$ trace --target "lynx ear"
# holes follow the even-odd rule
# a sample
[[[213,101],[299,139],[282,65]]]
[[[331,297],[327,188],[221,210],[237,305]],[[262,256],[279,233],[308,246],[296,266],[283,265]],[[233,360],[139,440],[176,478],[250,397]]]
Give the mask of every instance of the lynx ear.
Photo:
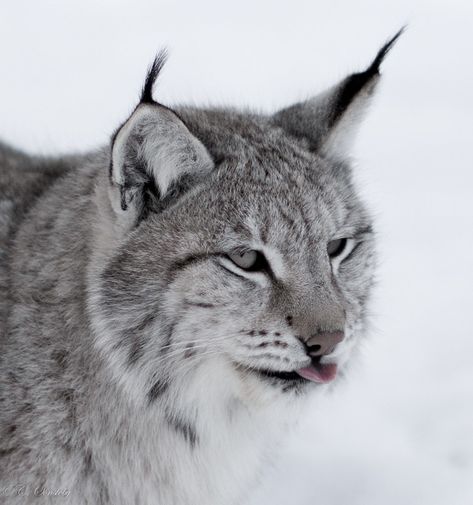
[[[395,36],[380,49],[371,65],[363,72],[350,75],[338,84],[319,95],[304,102],[299,103],[282,110],[274,115],[275,123],[282,127],[289,133],[297,137],[308,139],[310,149],[333,158],[344,158],[350,151],[353,141],[365,112],[371,100],[380,77],[379,67],[387,54],[404,30],[403,27]]]
[[[189,130],[177,114],[170,109],[154,101],[152,97],[152,87],[165,61],[165,53],[160,53],[150,69],[142,92],[141,101],[128,119],[118,130],[112,139],[110,175],[110,195],[113,208],[117,214],[128,213],[127,218],[135,221],[140,219],[150,211],[162,210],[195,184],[213,168],[213,162],[205,147]]]

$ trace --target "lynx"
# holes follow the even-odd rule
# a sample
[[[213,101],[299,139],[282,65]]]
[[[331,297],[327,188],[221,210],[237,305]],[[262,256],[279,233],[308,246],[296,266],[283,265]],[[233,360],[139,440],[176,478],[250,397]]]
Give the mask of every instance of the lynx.
[[[242,505],[286,433],[302,417],[308,396],[324,390],[347,373],[365,332],[367,306],[376,265],[373,223],[354,186],[349,158],[352,138],[379,82],[381,63],[400,33],[383,46],[367,70],[349,76],[324,93],[269,115],[224,108],[166,107],[153,99],[153,87],[166,58],[160,53],[150,68],[137,107],[111,138],[110,144],[87,155],[54,159],[33,157],[1,144],[0,154],[0,504]]]

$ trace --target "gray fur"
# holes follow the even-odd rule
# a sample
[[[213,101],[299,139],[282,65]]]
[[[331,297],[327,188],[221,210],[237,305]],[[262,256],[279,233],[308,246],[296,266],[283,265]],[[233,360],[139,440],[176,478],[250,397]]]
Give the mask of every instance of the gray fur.
[[[138,106],[151,108],[144,124],[113,140],[124,144],[116,158],[125,164],[114,173],[112,145],[88,155],[55,160],[33,158],[1,144],[0,148],[0,331],[0,488],[5,488],[0,503],[21,504],[37,503],[175,505],[182,504],[223,505],[239,503],[286,428],[295,423],[307,393],[321,388],[311,383],[279,384],[250,371],[253,367],[289,371],[308,364],[303,342],[317,332],[343,328],[347,335],[338,355],[342,376],[364,331],[367,303],[374,272],[375,257],[371,219],[354,189],[349,162],[314,136],[319,131],[328,132],[322,122],[336,105],[336,95],[325,95],[317,107],[297,107],[269,116],[223,109],[178,108],[177,114],[152,104]],[[232,269],[224,255],[243,246],[265,247],[278,258],[273,280],[262,274],[254,278]],[[328,240],[344,236],[356,237],[356,250],[337,267],[331,265],[326,250]],[[377,74],[349,103],[363,109],[377,81]],[[159,188],[164,164],[172,179]],[[44,490],[65,492],[64,498],[48,497]],[[150,184],[157,184],[152,198],[144,198]],[[14,491],[20,485],[27,491],[20,495]]]

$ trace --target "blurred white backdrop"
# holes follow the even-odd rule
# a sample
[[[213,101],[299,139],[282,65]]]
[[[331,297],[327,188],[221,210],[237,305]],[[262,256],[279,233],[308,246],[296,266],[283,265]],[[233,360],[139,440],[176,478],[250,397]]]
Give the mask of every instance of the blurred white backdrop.
[[[472,320],[473,260],[473,164],[471,160],[473,85],[473,3],[468,0],[400,0],[385,2],[370,0],[293,1],[185,2],[133,0],[109,0],[53,1],[3,0],[0,5],[0,138],[36,154],[83,151],[103,143],[134,106],[146,68],[157,50],[166,45],[172,54],[159,83],[157,95],[162,103],[228,104],[249,106],[269,111],[315,93],[347,74],[368,64],[382,43],[407,21],[409,28],[383,65],[384,83],[359,136],[355,152],[358,184],[377,217],[381,255],[379,283],[373,307],[374,328],[365,345],[363,359],[345,385],[312,406],[252,501],[252,505],[425,505],[468,505],[473,503],[473,339]]]

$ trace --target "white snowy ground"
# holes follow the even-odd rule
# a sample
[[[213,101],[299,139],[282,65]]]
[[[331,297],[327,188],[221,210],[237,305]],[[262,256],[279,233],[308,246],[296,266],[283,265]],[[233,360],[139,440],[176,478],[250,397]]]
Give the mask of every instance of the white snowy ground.
[[[156,49],[166,44],[173,54],[160,81],[159,97],[165,103],[185,102],[250,105],[267,111],[305,97],[368,63],[382,42],[407,21],[410,28],[385,62],[383,88],[361,132],[355,152],[359,183],[377,217],[382,258],[377,295],[373,309],[375,327],[365,348],[364,357],[349,381],[328,398],[316,403],[293,437],[286,451],[254,498],[252,505],[473,505],[473,356],[472,305],[473,267],[472,255],[473,203],[472,123],[473,83],[473,4],[470,0],[308,1],[170,2],[119,0],[47,1],[3,0],[0,5],[0,137],[30,150],[43,153],[84,150],[104,142],[135,103],[143,74]]]

